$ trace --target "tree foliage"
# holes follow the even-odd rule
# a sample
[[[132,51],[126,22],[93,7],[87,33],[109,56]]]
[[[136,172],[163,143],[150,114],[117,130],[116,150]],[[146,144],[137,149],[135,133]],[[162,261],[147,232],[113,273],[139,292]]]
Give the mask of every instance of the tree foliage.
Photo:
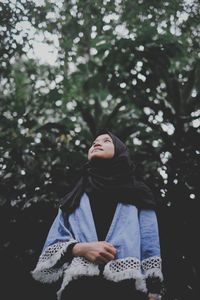
[[[200,25],[200,9],[198,1],[135,1],[125,0],[83,1],[75,0],[45,1],[41,4],[30,1],[5,1],[0,5],[1,27],[0,63],[1,77],[0,98],[1,104],[0,135],[1,167],[0,198],[2,226],[7,226],[9,234],[4,233],[1,251],[8,253],[17,261],[26,262],[27,270],[32,268],[40,252],[44,237],[56,213],[56,205],[77,177],[80,164],[87,159],[87,151],[92,139],[101,128],[108,128],[126,142],[136,166],[136,176],[146,181],[152,188],[159,204],[158,215],[167,289],[166,298],[184,300],[190,298],[196,300],[197,286],[196,282],[199,278],[198,247],[196,243],[197,229],[199,225],[197,210],[199,198],[199,174],[200,80],[200,47],[199,43]],[[44,63],[34,56],[34,39],[39,39],[50,46],[57,55],[55,63]],[[27,225],[32,237],[23,242]],[[24,30],[24,24],[28,24],[29,30]],[[19,246],[16,239],[22,239]],[[178,284],[176,277],[180,278]]]

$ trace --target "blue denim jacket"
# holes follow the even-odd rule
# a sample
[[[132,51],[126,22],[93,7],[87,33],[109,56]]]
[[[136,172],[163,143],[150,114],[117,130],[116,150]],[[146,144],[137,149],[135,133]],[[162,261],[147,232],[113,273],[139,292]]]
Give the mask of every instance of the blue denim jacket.
[[[118,204],[111,224],[105,240],[113,245],[117,250],[116,258],[105,265],[103,274],[106,279],[114,281],[119,281],[126,279],[134,278],[136,289],[146,292],[146,277],[151,276],[159,277],[162,281],[161,261],[159,237],[158,225],[155,210],[138,210],[134,205],[119,203]],[[83,257],[75,257],[70,261],[66,261],[60,266],[58,263],[60,259],[67,250],[70,244],[76,242],[91,242],[98,241],[88,195],[84,193],[81,198],[79,207],[67,218],[66,214],[60,209],[50,229],[48,234],[36,267],[32,272],[34,278],[43,282],[53,282],[63,276],[63,282],[60,289],[57,294],[59,299],[63,290],[70,281],[84,275],[89,276],[99,275],[100,271],[98,265],[94,264]]]

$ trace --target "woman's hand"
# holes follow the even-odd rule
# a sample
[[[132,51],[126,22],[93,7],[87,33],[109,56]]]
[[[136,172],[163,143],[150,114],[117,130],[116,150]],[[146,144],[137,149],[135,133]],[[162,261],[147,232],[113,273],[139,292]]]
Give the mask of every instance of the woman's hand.
[[[98,264],[105,264],[114,259],[117,252],[117,251],[113,245],[105,241],[100,241],[98,242],[92,242],[78,243],[73,247],[72,254],[75,256],[83,256],[92,262]]]

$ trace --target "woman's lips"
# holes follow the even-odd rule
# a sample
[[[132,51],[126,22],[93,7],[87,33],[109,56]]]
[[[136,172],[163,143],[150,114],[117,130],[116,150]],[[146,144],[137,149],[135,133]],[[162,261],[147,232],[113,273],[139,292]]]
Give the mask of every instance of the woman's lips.
[[[104,150],[100,148],[96,148],[91,152],[102,151]]]

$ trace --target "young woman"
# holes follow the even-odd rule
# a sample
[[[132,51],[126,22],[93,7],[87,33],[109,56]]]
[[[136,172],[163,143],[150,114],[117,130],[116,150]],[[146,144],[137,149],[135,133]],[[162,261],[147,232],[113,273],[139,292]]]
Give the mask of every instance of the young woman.
[[[88,152],[88,161],[84,166],[82,175],[71,191],[62,199],[57,215],[52,225],[35,269],[31,272],[35,279],[45,283],[50,283],[61,280],[61,286],[57,293],[57,299],[61,300],[70,299],[78,299],[83,296],[93,300],[97,296],[104,298],[112,296],[116,299],[147,299],[151,300],[160,299],[159,294],[163,277],[161,267],[162,263],[160,249],[158,225],[155,211],[156,207],[153,195],[149,187],[142,182],[135,179],[133,162],[132,162],[126,145],[117,137],[108,131],[104,131],[96,137]]]

